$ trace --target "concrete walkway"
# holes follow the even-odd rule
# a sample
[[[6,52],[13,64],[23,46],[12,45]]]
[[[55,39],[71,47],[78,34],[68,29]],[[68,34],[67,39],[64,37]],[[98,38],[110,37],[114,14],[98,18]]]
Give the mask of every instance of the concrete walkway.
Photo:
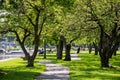
[[[40,62],[40,64],[42,64],[46,65],[46,71],[41,74],[41,75],[36,77],[34,80],[70,80],[69,69],[68,67],[63,66],[59,64],[55,64],[50,61],[51,60],[47,60],[43,62]],[[79,59],[77,54],[71,54],[71,60],[80,60],[80,57]]]
[[[14,59],[16,58],[8,58],[10,59],[6,59],[0,60],[0,62],[2,62]]]
[[[71,60],[80,60],[82,59],[78,57],[78,54],[71,54]]]
[[[45,64],[47,68],[45,72],[44,72],[39,76],[37,76],[35,80],[70,80],[69,77],[69,68],[66,67],[58,64],[54,64],[50,61],[43,61],[45,62],[41,62],[41,64]]]

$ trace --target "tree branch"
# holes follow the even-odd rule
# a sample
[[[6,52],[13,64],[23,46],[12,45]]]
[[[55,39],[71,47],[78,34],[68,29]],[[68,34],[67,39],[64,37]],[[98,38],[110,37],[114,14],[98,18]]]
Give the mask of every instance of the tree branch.
[[[30,17],[24,13],[24,14],[33,26],[35,26],[35,25]]]
[[[22,8],[23,12],[22,12],[27,18],[34,27],[35,25],[32,20],[26,13],[25,10],[26,12],[24,5],[24,4],[21,0],[21,2],[23,6]]]
[[[43,17],[42,23],[40,24],[40,28],[39,35],[40,37],[43,27],[43,26],[47,18],[45,14]]]
[[[20,28],[27,31],[28,33],[33,34],[31,31],[26,28],[25,28],[21,26],[17,26]]]
[[[38,12],[41,12],[39,11],[44,10],[44,8],[40,6],[34,5],[36,4],[32,5],[33,4],[28,1],[26,1],[30,6]]]
[[[80,31],[77,36],[71,40],[70,39],[70,43],[71,43],[80,37],[81,33]]]
[[[105,35],[110,39],[111,39],[111,37],[108,33],[104,31]]]
[[[90,27],[92,28],[85,29],[85,28],[81,30],[83,31],[90,32],[88,31],[94,30],[100,27]]]
[[[28,30],[24,30],[24,37],[22,41],[23,44],[28,36],[29,37],[31,33],[29,32],[26,31]]]

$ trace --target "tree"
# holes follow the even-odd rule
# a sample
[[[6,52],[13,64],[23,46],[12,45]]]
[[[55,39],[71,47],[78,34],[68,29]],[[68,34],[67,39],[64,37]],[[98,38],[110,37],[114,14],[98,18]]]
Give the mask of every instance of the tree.
[[[37,54],[40,40],[40,37],[45,23],[47,18],[53,14],[49,13],[49,9],[46,8],[50,7],[50,1],[48,4],[47,1],[42,0],[40,1],[31,1],[25,0],[27,1],[22,1],[22,6],[24,6],[20,9],[22,9],[22,12],[26,19],[28,19],[29,23],[31,24],[31,28],[29,28],[33,30],[34,31],[29,30],[33,37],[34,51],[31,57],[29,53],[29,55],[27,54],[28,64],[27,66],[30,67],[35,65],[33,65],[34,61],[34,60]],[[21,46],[22,47],[23,47],[22,43]],[[28,53],[29,52],[25,52],[27,53]],[[30,35],[29,33],[28,35]],[[20,40],[19,41],[20,43]]]
[[[13,27],[9,27],[9,29],[5,31],[7,31],[15,33],[17,40],[19,43],[22,49],[23,50],[28,61],[27,67],[33,67],[34,65],[34,60],[37,54],[39,45],[40,37],[43,27],[47,17],[51,15],[49,14],[47,14],[46,9],[47,5],[46,7],[47,3],[46,2],[41,0],[42,1],[28,1],[30,0],[23,1],[25,0],[18,2],[20,1],[13,1],[9,0],[11,1],[9,2],[11,6],[9,7],[10,6],[6,7],[11,9],[11,11],[10,11],[13,15],[15,15],[9,18],[10,20],[11,26]],[[31,53],[28,53],[25,47],[25,42],[28,37],[29,37],[32,36],[33,38],[34,47],[34,51],[32,55],[29,54]],[[16,24],[17,22],[11,19],[15,19],[18,20],[18,24]],[[16,10],[16,6],[17,8],[19,10]],[[17,14],[13,13],[11,12],[17,12],[15,13]],[[24,20],[24,21],[22,20],[23,18]],[[14,25],[15,22],[16,25]],[[22,33],[21,35],[19,34]],[[18,18],[15,18],[16,17]],[[13,25],[12,23],[13,22]],[[20,24],[21,23],[23,24]]]
[[[99,48],[97,44],[94,42],[93,41],[93,45],[95,49],[95,55],[98,55]]]
[[[100,38],[99,43],[99,52],[101,60],[101,66],[104,67],[112,67],[109,64],[109,58],[113,57],[112,56],[116,51],[120,43],[119,37],[120,39],[120,33],[119,18],[120,16],[118,15],[120,11],[119,5],[120,6],[119,2],[115,1],[103,1],[101,0],[97,2],[95,1],[89,0],[89,2],[88,0],[86,4],[87,6],[87,13],[89,14],[88,21],[94,22],[98,25],[100,33],[99,40]]]
[[[28,61],[27,67],[33,67],[34,65],[34,60],[37,54],[40,40],[42,31],[43,31],[43,26],[45,29],[45,25],[46,26],[48,22],[47,20],[51,19],[51,17],[53,17],[54,12],[56,8],[56,6],[61,6],[66,7],[66,3],[70,1],[66,0],[64,1],[55,0],[51,1],[47,0],[26,0],[18,1],[20,0],[12,1],[14,0],[9,0],[5,2],[5,8],[11,15],[8,19],[7,26],[10,26],[3,31],[6,32],[11,32],[15,33],[17,40],[19,43],[25,54],[26,58]],[[30,39],[31,38],[33,39],[34,51],[32,54],[28,52],[27,51],[25,47],[26,40]]]
[[[2,35],[1,30],[4,30],[4,22],[6,18],[4,20],[4,17],[8,17],[9,15],[9,13],[5,10],[3,9],[4,5],[3,7],[4,0],[0,0],[0,35]],[[5,74],[3,70],[0,69],[0,75],[4,75]]]
[[[71,45],[75,40],[79,39],[82,33],[82,29],[84,29],[83,25],[84,26],[85,25],[84,22],[85,19],[83,18],[86,16],[82,15],[84,13],[80,12],[80,8],[79,10],[78,5],[77,7],[75,3],[74,6],[75,7],[71,9],[73,10],[68,13],[67,14],[64,19],[63,21],[65,22],[62,23],[62,27],[64,27],[64,28],[61,33],[64,37],[63,41],[64,40],[63,42],[65,47],[65,55],[66,53],[64,61],[65,60],[66,61],[70,61],[71,59],[70,55]]]
[[[53,39],[56,45],[57,51],[56,57],[57,55],[57,59],[62,59],[62,56],[63,46],[65,43],[64,39],[65,40],[63,33],[62,35],[62,31],[65,29],[63,25],[62,25],[65,19],[65,15],[66,16],[68,12],[71,12],[68,10],[71,10],[71,6],[73,5],[74,0],[69,1],[68,0],[64,1],[57,1],[60,2],[62,4],[62,8],[61,6],[55,6],[59,8],[57,9],[56,9],[54,14],[55,18],[53,20],[54,22],[53,23],[54,25],[52,26],[55,26],[50,29],[49,28],[49,33],[51,30],[52,34],[51,32],[52,36],[51,35],[52,39],[52,41]]]

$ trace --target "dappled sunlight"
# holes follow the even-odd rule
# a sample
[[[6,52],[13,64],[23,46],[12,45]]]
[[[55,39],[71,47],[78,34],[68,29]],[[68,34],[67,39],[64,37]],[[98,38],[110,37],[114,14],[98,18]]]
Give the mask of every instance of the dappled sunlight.
[[[86,53],[82,54],[78,54],[79,57],[83,59],[79,60],[65,61],[64,60],[64,55],[62,60],[57,60],[56,58],[56,54],[54,53],[52,54],[47,54],[47,59],[43,59],[43,55],[38,55],[36,59],[35,60],[35,64],[37,61],[37,63],[40,62],[48,60],[52,60],[53,63],[55,63],[63,65],[69,67],[70,71],[70,80],[79,80],[77,79],[84,80],[119,80],[120,78],[120,65],[119,63],[120,59],[120,55],[115,56],[114,55],[112,59],[110,59],[110,63],[115,67],[113,68],[101,68],[100,64],[100,60],[99,55],[94,55],[94,53],[90,54]],[[31,76],[33,78],[38,75],[43,71],[44,71],[46,67],[44,65],[36,64],[35,65],[35,67],[31,68],[27,68],[25,67],[27,62],[28,61],[25,61],[20,58],[16,59],[15,59],[4,62],[0,62],[0,69],[2,69],[6,73],[4,76],[0,77],[1,78],[5,77],[6,78],[1,80],[6,80],[8,77],[11,78],[15,77],[16,79],[21,77],[25,77],[27,78],[22,80],[31,80],[27,77]],[[26,74],[28,75],[23,75]]]
[[[112,79],[116,80],[119,80],[120,78],[120,63],[119,65],[120,57],[119,59],[120,55],[116,56],[115,56],[110,60],[110,64],[111,62],[114,67],[115,65],[115,68],[101,68],[99,55],[94,55],[94,53],[88,54],[89,53],[85,53],[83,54],[79,54],[79,57],[83,59],[80,60],[70,61],[59,60],[56,60],[55,58],[51,60],[55,63],[58,63],[69,67],[70,69],[70,80],[79,80],[77,79],[82,80],[114,80]],[[50,56],[48,56],[52,58],[54,57]],[[56,54],[51,54],[54,55]],[[48,59],[50,59],[49,57]]]
[[[34,77],[38,75],[45,70],[45,66],[39,64],[35,64],[35,67],[26,67],[27,62],[19,58],[15,59],[3,62],[0,62],[0,69],[1,69],[7,74],[0,76],[0,79],[5,80],[20,80],[22,77],[22,80],[33,80]]]

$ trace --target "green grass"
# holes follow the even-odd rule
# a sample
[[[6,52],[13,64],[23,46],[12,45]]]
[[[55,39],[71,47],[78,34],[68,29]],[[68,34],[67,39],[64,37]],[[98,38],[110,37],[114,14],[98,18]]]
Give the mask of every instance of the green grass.
[[[106,68],[101,68],[100,66],[100,62],[99,55],[97,55],[97,56],[92,53],[93,54],[88,54],[88,51],[84,52],[83,54],[79,54],[79,58],[80,56],[81,60],[74,61],[70,61],[56,60],[56,55],[52,53],[53,54],[47,54],[47,60],[51,60],[55,63],[61,64],[70,68],[70,80],[120,80],[120,51],[119,54],[117,56],[113,56],[113,57],[114,58],[110,59],[110,63],[114,66],[116,67],[114,69]],[[0,80],[33,80],[34,77],[38,75],[45,70],[45,66],[39,64],[35,64],[35,67],[31,68],[27,68],[25,67],[26,65],[26,61],[25,61],[21,59],[13,59],[13,60],[2,62],[0,62],[0,69],[2,69],[4,71],[5,75],[0,75]],[[35,61],[36,62],[41,61],[46,59],[43,59],[43,55],[40,55],[39,57],[38,55]]]
[[[117,56],[113,56],[113,57],[114,58],[110,59],[110,63],[114,66],[116,67],[114,69],[106,68],[101,68],[100,66],[100,62],[99,55],[97,55],[97,56],[92,53],[93,54],[88,54],[86,51],[86,53],[84,52],[83,54],[79,54],[79,57],[83,59],[75,61],[72,61],[68,62],[70,61],[56,60],[54,53],[53,55],[49,54],[51,55],[47,55],[47,59],[49,59],[53,61],[54,63],[58,63],[69,67],[70,69],[70,80],[120,80],[120,52]]]
[[[39,74],[45,70],[45,66],[39,64],[35,64],[35,67],[31,68],[26,67],[27,62],[19,58],[18,58],[16,59],[15,59],[3,62],[0,62],[0,68],[3,72],[4,71],[5,74],[4,75],[0,75],[0,80],[33,80],[34,77],[38,75],[41,75]],[[38,61],[37,58],[36,61]]]

